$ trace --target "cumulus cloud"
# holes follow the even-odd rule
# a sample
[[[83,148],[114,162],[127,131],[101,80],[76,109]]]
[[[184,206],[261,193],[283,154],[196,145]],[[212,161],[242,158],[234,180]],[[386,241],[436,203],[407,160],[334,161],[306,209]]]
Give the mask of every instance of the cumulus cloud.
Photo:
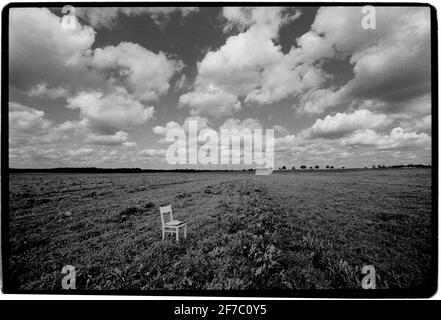
[[[28,91],[33,86],[44,82],[48,86],[55,87],[62,83],[73,85],[79,82],[83,85],[87,86],[98,80],[94,74],[88,71],[84,62],[86,57],[90,54],[90,49],[95,40],[95,33],[93,29],[78,23],[76,29],[66,29],[62,27],[60,18],[45,8],[11,8],[10,13],[9,42],[10,84],[24,91]]]
[[[262,126],[258,119],[249,118],[242,120],[231,118],[226,119],[219,127],[217,131],[209,121],[205,118],[197,116],[192,116],[186,118],[182,125],[176,122],[172,121],[168,122],[165,126],[156,126],[153,128],[153,132],[161,137],[158,142],[161,143],[170,143],[174,142],[174,139],[170,140],[166,139],[167,132],[173,129],[178,129],[183,130],[187,135],[189,132],[189,125],[190,121],[196,122],[197,126],[197,133],[199,133],[203,130],[213,130],[216,132],[220,132],[221,129],[231,130],[236,128],[239,132],[244,129],[248,129],[252,130],[257,129],[262,129]]]
[[[128,138],[128,133],[123,131],[119,131],[112,135],[98,135],[92,134],[88,135],[85,139],[85,142],[90,144],[105,145],[122,145],[122,144],[127,142]]]
[[[216,118],[233,114],[236,111],[241,110],[241,105],[236,96],[225,92],[217,88],[211,87],[203,91],[190,92],[180,96],[179,101],[179,105],[182,107],[186,107],[190,109],[193,115],[203,114],[212,116]]]
[[[384,133],[375,131],[380,129],[384,132],[383,125],[390,127],[389,118],[378,117],[379,125],[370,125],[366,122],[361,121],[358,128],[354,128],[351,123],[347,121],[348,117],[357,117],[357,113],[344,114],[334,117],[328,117],[326,121],[317,122],[297,135],[289,134],[275,139],[275,152],[276,162],[290,165],[294,164],[301,165],[317,164],[321,166],[328,164],[337,165],[347,165],[364,167],[379,163],[390,164],[400,163],[406,157],[412,157],[422,159],[430,154],[431,138],[426,132],[419,133],[412,131],[410,127],[406,129],[400,127],[396,127]],[[313,128],[321,134],[312,135]],[[369,114],[374,120],[379,115]],[[360,121],[354,118],[355,122]]]
[[[117,19],[121,11],[121,8],[114,7],[110,7],[104,8],[75,8],[75,15],[86,21],[90,25],[95,28],[109,28],[115,25]],[[134,14],[132,15],[141,14],[141,9],[138,13],[137,9],[132,11],[126,11],[126,14],[129,15]]]
[[[431,78],[430,65],[430,13],[429,8],[376,7],[376,30],[363,30],[360,21],[363,16],[360,7],[326,7],[319,10],[310,31],[297,40],[299,47],[292,50],[292,56],[299,61],[318,61],[329,58],[348,58],[353,68],[354,77],[338,90],[321,88],[319,92],[315,92],[303,97],[300,106],[305,112],[321,112],[327,108],[355,99],[373,99],[386,102],[385,107],[394,107],[400,102],[426,94],[430,89]]]
[[[182,128],[178,123],[174,121],[170,121],[164,126],[157,126],[153,127],[153,132],[158,135],[166,135],[166,134],[169,130],[176,129],[180,129]]]
[[[281,135],[287,135],[289,134],[289,130],[285,127],[280,125],[274,125],[273,128],[275,131],[277,133]]]
[[[92,148],[81,148],[77,150],[71,150],[69,151],[69,155],[73,157],[80,157],[89,156],[93,154],[95,150]]]
[[[66,139],[74,134],[76,129],[76,124],[70,121],[67,121],[57,125],[45,117],[45,112],[34,108],[10,101],[9,106],[9,141],[10,145],[15,147],[27,145],[45,144],[57,142],[63,139]]]
[[[290,96],[296,96],[309,90],[319,88],[326,80],[329,76],[323,70],[312,65],[301,64],[297,65],[292,64],[289,56],[282,56],[277,62],[263,70],[261,74],[261,82],[259,86],[248,93],[245,99],[246,102],[254,102],[261,105],[273,103]]]
[[[178,129],[183,130],[188,135],[190,121],[196,124],[198,133],[204,129],[210,128],[210,124],[208,119],[198,116],[190,116],[185,119],[182,125],[174,121],[170,121],[164,126],[157,126],[153,127],[153,132],[156,134],[161,136],[159,143],[169,143],[174,141],[166,141],[166,136],[169,131],[173,129]]]
[[[262,29],[263,32],[268,33],[272,38],[276,37],[280,26],[290,21],[297,19],[300,15],[300,11],[296,10],[293,15],[289,14],[287,8],[269,7],[223,7],[223,17],[227,20],[227,24],[225,26],[225,31],[228,31],[234,27],[236,27],[243,32],[250,27],[259,25]]]
[[[119,87],[113,92],[109,94],[105,94],[101,92],[94,91],[86,92],[84,91],[79,93],[75,96],[68,99],[68,108],[80,110],[80,116],[84,125],[100,133],[107,134],[111,134],[118,130],[126,129],[130,129],[134,126],[143,124],[153,116],[154,112],[154,107],[145,106],[140,102],[127,93],[125,89]]]
[[[337,90],[330,88],[318,88],[320,89],[310,90],[301,95],[299,99],[298,110],[311,114],[316,114],[323,113],[326,109],[331,107],[335,107],[344,103],[349,103],[349,100],[343,100],[344,94],[344,88]]]
[[[260,84],[260,74],[266,65],[275,63],[281,57],[280,48],[275,46],[270,38],[265,38],[266,33],[260,34],[260,29],[250,29],[249,31],[228,38],[226,42],[218,51],[209,51],[198,65],[198,75],[196,81],[196,88],[202,90],[208,87],[213,86],[230,93],[239,96],[244,96]]]
[[[95,28],[113,28],[115,25],[120,15],[132,16],[145,15],[149,15],[158,26],[164,27],[168,24],[171,15],[176,13],[182,15],[180,16],[185,17],[192,13],[197,12],[199,9],[195,7],[106,7],[84,7],[82,8],[76,8],[75,13],[77,15],[82,19]]]
[[[137,143],[133,141],[126,141],[125,143],[124,141],[122,145],[126,148],[133,148],[137,147]]]
[[[189,130],[189,125],[190,121],[196,122],[197,126],[197,133],[205,129],[214,129],[210,122],[205,118],[197,116],[192,116],[186,118],[182,125],[176,122],[172,121],[168,122],[165,126],[156,126],[152,129],[154,133],[161,136],[165,136],[169,130],[176,129],[181,129],[188,134]],[[236,129],[240,130],[244,129],[248,129],[252,130],[257,129],[262,129],[262,126],[259,120],[252,118],[248,118],[243,120],[232,118],[228,118],[219,126],[218,130],[224,129],[229,130]]]
[[[79,20],[75,29],[63,29],[56,11],[39,8],[11,8],[9,35],[10,85],[21,104],[10,102],[10,158],[28,163],[61,165],[64,161],[107,161],[108,166],[116,163],[133,164],[161,155],[162,149],[149,148],[138,153],[136,141],[130,141],[129,134],[147,123],[154,115],[153,101],[162,106],[166,95],[168,104],[174,96],[168,95],[171,85],[179,95],[177,108],[189,110],[190,117],[177,121],[164,120],[165,125],[153,127],[153,132],[164,144],[167,132],[176,127],[188,132],[189,120],[198,121],[198,130],[215,128],[208,118],[221,128],[261,128],[262,111],[255,109],[247,115],[248,107],[270,104],[275,119],[281,119],[280,109],[291,106],[297,110],[292,115],[295,128],[303,121],[310,127],[298,133],[276,124],[276,157],[308,163],[318,161],[359,161],[384,156],[396,161],[414,156],[418,159],[430,152],[431,110],[430,20],[428,7],[377,7],[377,29],[363,30],[360,23],[362,16],[360,7],[320,7],[308,32],[289,43],[279,38],[281,29],[300,15],[299,10],[273,7],[257,8],[226,7],[222,9],[226,40],[222,45],[206,50],[193,72],[183,74],[184,65],[180,58],[161,51],[154,51],[135,43],[121,41],[100,48],[95,42],[96,29],[115,27],[120,16],[148,15],[159,25],[197,11],[190,8],[87,8],[78,10]],[[123,146],[125,153],[117,154],[103,152],[110,146]],[[78,115],[78,119],[54,123],[68,113]],[[51,112],[59,101],[70,110]],[[171,115],[168,110],[158,113],[158,117]],[[93,152],[85,152],[91,146],[97,149]],[[241,120],[233,118],[239,112]],[[285,127],[290,119],[283,120]]]
[[[425,131],[429,132],[431,130],[432,126],[432,116],[430,115],[428,115],[420,119],[417,119],[415,123],[415,129],[421,131]]]
[[[168,91],[172,77],[182,69],[183,65],[181,61],[169,58],[162,52],[155,53],[135,43],[123,42],[115,46],[107,46],[103,48],[92,48],[95,41],[95,30],[88,26],[82,25],[76,18],[76,28],[71,29],[62,27],[61,18],[46,8],[12,8],[10,12],[9,54],[10,66],[10,85],[32,96],[40,96],[44,95],[54,98],[67,96],[85,90],[112,91],[115,86],[122,86],[137,99],[144,101],[156,100]]]
[[[11,102],[9,105],[9,125],[12,131],[18,132],[37,133],[41,131],[47,130],[51,124],[49,120],[45,119],[45,112],[17,103]]]
[[[164,149],[144,149],[139,152],[139,154],[140,156],[145,157],[164,157],[166,153],[166,150]]]
[[[224,44],[217,50],[207,52],[203,59],[198,63],[198,73],[195,83],[195,90],[182,96],[184,104],[200,113],[219,117],[223,115],[229,115],[240,109],[239,98],[243,98],[246,103],[268,104],[317,86],[325,80],[325,74],[319,69],[312,65],[308,67],[292,64],[290,58],[282,53],[281,47],[274,42],[278,35],[279,29],[288,19],[284,14],[284,8],[273,7],[257,8],[234,8],[228,7],[223,9],[223,15],[228,21],[227,26],[239,26],[241,33],[229,37]],[[290,17],[296,19],[298,14]]]
[[[224,45],[217,50],[208,52],[198,65],[198,75],[196,81],[196,86],[200,88],[214,86],[220,89],[238,96],[244,96],[260,85],[261,73],[267,67],[277,62],[283,55],[281,52],[280,47],[274,44],[273,39],[277,37],[278,31],[283,21],[282,16],[282,8],[225,8],[223,12],[227,18],[231,18],[233,22],[245,23],[240,21],[246,20],[246,27],[250,26],[247,31],[229,37]],[[238,18],[233,18],[232,11],[237,12]]]
[[[397,112],[403,107],[404,102],[427,93],[430,89],[430,22],[428,8],[403,8],[377,7],[377,28],[373,30],[364,30],[360,24],[363,17],[360,7],[328,7],[320,8],[310,30],[297,39],[297,46],[293,46],[289,52],[284,54],[279,46],[274,43],[278,33],[286,18],[283,8],[234,8],[224,8],[223,14],[227,21],[227,29],[237,27],[241,32],[228,38],[225,44],[216,50],[208,52],[198,65],[198,73],[195,83],[195,90],[190,96],[204,96],[209,87],[243,99],[248,104],[270,104],[288,97],[299,97],[298,103],[293,106],[306,113],[321,113],[326,109],[349,105],[355,101],[374,100],[385,103],[384,107]],[[346,59],[353,69],[353,78],[341,87],[329,87],[329,81],[333,77],[322,69],[323,63],[331,59]],[[229,115],[235,109],[231,107],[222,109]],[[206,112],[211,109],[207,106],[200,112]]]
[[[373,146],[379,149],[390,149],[407,148],[430,147],[431,141],[431,137],[425,133],[405,132],[403,128],[398,127],[393,129],[392,129],[389,135],[381,135],[371,129],[360,130],[356,132],[350,137],[342,139],[341,143],[345,146]]]
[[[178,13],[180,16],[184,18],[190,15],[199,11],[199,7],[151,7],[147,8],[148,12],[157,25],[161,28],[165,28],[170,21],[171,15]]]
[[[182,69],[183,65],[180,61],[169,60],[163,52],[156,54],[135,43],[122,42],[117,46],[110,46],[95,49],[94,54],[90,62],[90,66],[102,74],[110,74],[115,81],[126,85],[136,98],[144,101],[157,100],[159,96],[167,92],[170,86],[169,81],[174,74]]]
[[[14,163],[20,166],[24,166],[28,165],[33,166],[38,165],[39,167],[73,165],[75,161],[95,161],[90,157],[97,154],[97,150],[87,147],[83,147],[79,149],[69,149],[76,146],[72,142],[82,143],[81,141],[89,145],[96,145],[104,148],[110,146],[121,146],[128,149],[136,148],[137,142],[128,141],[128,133],[123,131],[119,131],[114,134],[95,134],[91,127],[85,126],[84,121],[67,121],[57,124],[46,118],[45,112],[32,107],[13,102],[9,102],[9,134],[10,160]]]
[[[68,90],[67,90],[61,86],[50,88],[47,84],[43,83],[41,83],[31,87],[31,88],[29,92],[26,94],[30,97],[47,97],[53,99],[61,98],[70,96],[69,95],[69,94]]]
[[[317,119],[310,129],[308,131],[312,137],[323,137],[329,139],[333,139],[341,137],[356,130],[377,128],[387,126],[393,121],[383,114],[375,114],[368,110],[358,110],[351,113],[338,113],[333,116],[328,115],[323,119]]]
[[[34,166],[37,164],[41,166],[54,165],[58,164],[62,156],[62,152],[54,148],[45,148],[30,146],[26,146],[22,148],[9,148],[9,157],[17,167],[26,167],[27,165]]]

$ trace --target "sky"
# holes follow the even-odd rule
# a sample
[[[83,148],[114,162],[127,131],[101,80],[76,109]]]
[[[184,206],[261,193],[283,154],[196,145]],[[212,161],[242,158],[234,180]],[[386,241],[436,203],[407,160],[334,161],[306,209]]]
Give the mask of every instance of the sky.
[[[414,163],[431,164],[431,70],[430,11],[428,7],[376,7],[368,28],[362,27],[367,15],[360,7],[135,7],[78,8],[65,12],[60,8],[10,8],[9,18],[9,166],[15,168],[81,167],[130,167],[163,169],[184,168],[249,168],[253,165],[170,165],[164,156],[171,143],[165,136],[170,129],[182,128],[187,133],[189,120],[197,121],[199,130],[206,129],[273,129],[275,133],[274,159],[276,167],[325,166],[365,167]]]

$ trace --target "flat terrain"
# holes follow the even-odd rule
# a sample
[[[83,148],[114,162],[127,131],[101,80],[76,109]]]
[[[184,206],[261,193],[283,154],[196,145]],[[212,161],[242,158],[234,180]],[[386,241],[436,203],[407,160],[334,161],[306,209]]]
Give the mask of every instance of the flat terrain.
[[[269,176],[257,176],[247,172],[215,173],[67,174],[11,174],[9,210],[10,232],[10,266],[13,286],[18,289],[61,289],[61,267],[70,264],[77,269],[77,289],[336,289],[361,288],[361,268],[365,265],[374,265],[377,276],[377,288],[422,288],[429,285],[431,259],[431,169],[381,169],[275,173]],[[161,225],[158,206],[172,203],[175,219],[188,220],[188,239],[177,244],[172,238],[161,241]]]

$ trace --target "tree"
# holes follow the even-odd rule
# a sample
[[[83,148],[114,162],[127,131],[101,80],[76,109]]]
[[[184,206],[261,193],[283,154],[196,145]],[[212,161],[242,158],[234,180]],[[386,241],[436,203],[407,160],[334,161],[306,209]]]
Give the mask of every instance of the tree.
[[[314,168],[311,166],[308,168],[311,170]]]
[[[296,169],[293,165],[292,170],[296,170]]]
[[[334,169],[334,166],[330,166],[330,169]]]
[[[326,169],[329,169],[331,167],[328,165],[326,165]]]
[[[340,168],[345,169],[345,167],[343,166]]]
[[[316,164],[314,168],[316,169],[319,169],[319,166],[317,165]]]
[[[299,167],[303,170],[307,168],[306,165],[302,165]]]
[[[282,170],[286,170],[286,166],[284,166],[283,165]]]

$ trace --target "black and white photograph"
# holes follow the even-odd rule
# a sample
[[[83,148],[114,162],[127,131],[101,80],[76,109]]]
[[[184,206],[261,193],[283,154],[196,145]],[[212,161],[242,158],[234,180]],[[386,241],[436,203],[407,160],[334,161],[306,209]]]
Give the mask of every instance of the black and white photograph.
[[[182,3],[70,3],[12,3],[2,10],[2,185],[2,289],[5,293],[180,295],[315,297],[351,296],[429,297],[436,293],[438,240],[437,141],[438,132],[437,31],[435,8],[427,4],[261,3],[199,3],[197,7]],[[264,307],[254,306],[253,314],[264,314]]]

